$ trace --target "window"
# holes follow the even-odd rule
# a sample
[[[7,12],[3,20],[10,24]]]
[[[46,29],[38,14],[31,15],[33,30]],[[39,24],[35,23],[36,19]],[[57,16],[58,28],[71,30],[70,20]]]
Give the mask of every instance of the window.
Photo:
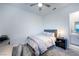
[[[78,32],[79,32],[79,22],[75,22],[75,31]]]

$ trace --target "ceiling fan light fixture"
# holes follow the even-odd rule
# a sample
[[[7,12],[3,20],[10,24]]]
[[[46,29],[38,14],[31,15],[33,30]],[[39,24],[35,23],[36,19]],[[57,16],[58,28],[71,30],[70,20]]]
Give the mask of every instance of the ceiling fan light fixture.
[[[42,7],[44,5],[42,3],[38,3],[38,7]]]

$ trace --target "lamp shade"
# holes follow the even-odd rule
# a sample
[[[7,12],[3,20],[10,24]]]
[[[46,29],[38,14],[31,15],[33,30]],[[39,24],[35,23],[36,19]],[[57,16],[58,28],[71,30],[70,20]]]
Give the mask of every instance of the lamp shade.
[[[64,28],[59,28],[58,31],[58,37],[64,37],[65,33],[65,32]]]

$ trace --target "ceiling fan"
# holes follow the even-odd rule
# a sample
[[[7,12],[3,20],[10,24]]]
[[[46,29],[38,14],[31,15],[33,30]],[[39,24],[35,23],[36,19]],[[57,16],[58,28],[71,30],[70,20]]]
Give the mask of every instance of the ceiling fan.
[[[49,8],[50,6],[51,8],[51,5],[44,3],[33,3],[35,4],[30,4],[31,8],[32,6],[36,6],[37,5],[39,9],[39,11],[41,11],[43,6],[45,6]]]

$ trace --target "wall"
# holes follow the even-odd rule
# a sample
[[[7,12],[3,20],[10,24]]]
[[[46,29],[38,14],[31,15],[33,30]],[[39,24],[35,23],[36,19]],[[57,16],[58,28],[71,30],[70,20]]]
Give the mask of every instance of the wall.
[[[0,35],[5,34],[7,34],[10,38],[11,44],[17,43],[15,44],[20,43],[24,43],[26,41],[26,37],[29,35],[31,35],[34,34],[32,35],[42,32],[40,31],[44,31],[42,30],[46,28],[50,29],[48,28],[53,29],[59,29],[60,27],[64,28],[65,32],[65,35],[64,35],[69,41],[70,43],[70,39],[69,34],[70,34],[69,27],[69,17],[70,13],[77,11],[79,11],[79,4],[73,4],[69,5],[66,7],[59,9],[54,12],[49,14],[50,15],[44,16],[42,19],[42,16],[40,16],[34,13],[32,13],[26,10],[20,9],[18,8],[20,7],[14,6],[10,6],[12,5],[8,6],[0,5]]]
[[[70,14],[70,30],[71,40],[71,44],[73,44],[79,46],[79,34],[78,31],[77,33],[75,29],[76,29],[75,25],[76,27],[75,22],[79,22],[79,11],[75,12]]]
[[[34,35],[41,32],[42,31],[44,30],[41,28],[43,28],[42,25],[43,24],[42,21],[42,17],[36,14],[26,11],[22,9],[18,9],[20,8],[16,6],[6,5],[7,6],[1,5],[0,8],[0,35],[5,34],[7,34],[9,36],[11,43],[12,44],[25,43],[27,36],[28,36],[33,34]]]
[[[44,28],[57,29],[61,28],[61,27],[64,28],[65,34],[64,37],[66,37],[68,39],[68,43],[70,43],[70,30],[69,29],[71,29],[69,28],[70,27],[69,20],[71,19],[69,18],[70,16],[69,15],[70,15],[70,13],[74,12],[79,10],[79,4],[71,4],[65,7],[55,11],[54,13],[51,13],[49,15],[45,16],[45,18],[44,18]],[[69,45],[69,44],[68,45]]]

